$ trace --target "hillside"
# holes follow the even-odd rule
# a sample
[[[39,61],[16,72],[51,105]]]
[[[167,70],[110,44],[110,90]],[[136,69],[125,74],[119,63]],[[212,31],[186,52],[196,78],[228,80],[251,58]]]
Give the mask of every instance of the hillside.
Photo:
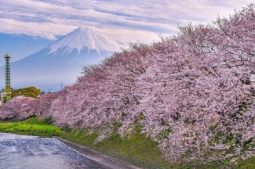
[[[181,27],[178,35],[163,40],[150,46],[139,44],[133,45],[128,49],[113,55],[101,64],[83,68],[83,74],[74,85],[66,87],[59,93],[45,95],[36,100],[26,100],[26,106],[12,111],[12,116],[20,118],[22,114],[30,115],[35,114],[39,116],[52,116],[57,126],[68,126],[72,128],[83,128],[93,130],[100,128],[100,134],[97,141],[107,138],[116,130],[116,124],[120,127],[116,131],[122,136],[130,135],[138,125],[142,132],[149,136],[158,143],[167,160],[172,161],[193,161],[198,160],[207,161],[228,159],[233,162],[240,158],[246,159],[255,155],[254,149],[255,143],[255,116],[254,89],[251,77],[254,72],[255,56],[255,5],[251,5],[228,18],[218,18],[213,24]],[[21,103],[21,98],[14,98],[0,110],[0,119],[8,118],[7,113],[11,107]]]

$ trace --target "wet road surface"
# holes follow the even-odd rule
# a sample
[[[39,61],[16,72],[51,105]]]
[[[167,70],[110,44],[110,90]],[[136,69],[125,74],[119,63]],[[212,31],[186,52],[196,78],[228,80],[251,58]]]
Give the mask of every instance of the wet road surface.
[[[58,140],[54,138],[42,138],[30,136],[23,136],[12,134],[6,134],[0,133],[0,169],[110,169],[110,168],[89,159],[83,156],[69,148],[64,144]]]

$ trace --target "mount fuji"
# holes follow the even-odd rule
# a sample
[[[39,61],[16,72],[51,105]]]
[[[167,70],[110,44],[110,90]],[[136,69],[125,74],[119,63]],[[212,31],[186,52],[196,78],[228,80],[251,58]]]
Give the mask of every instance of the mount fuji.
[[[80,27],[70,33],[62,37],[58,40],[47,47],[29,56],[15,62],[11,63],[11,86],[16,87],[26,86],[30,85],[45,84],[61,84],[59,83],[69,84],[74,83],[77,77],[77,76],[81,75],[81,69],[83,66],[95,64],[100,63],[104,59],[112,54],[117,51],[120,51],[121,45],[117,41],[107,38],[96,31],[89,28]],[[0,76],[4,77],[4,65],[0,69]],[[0,83],[4,84],[4,83],[1,78]]]

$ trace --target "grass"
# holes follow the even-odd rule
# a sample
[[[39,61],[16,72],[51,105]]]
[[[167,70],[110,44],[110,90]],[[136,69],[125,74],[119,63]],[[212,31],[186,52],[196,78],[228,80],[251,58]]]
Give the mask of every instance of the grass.
[[[32,135],[48,137],[57,136],[70,141],[96,150],[127,162],[142,168],[147,169],[197,169],[195,168],[204,169],[220,169],[224,168],[243,169],[255,169],[255,157],[250,158],[246,160],[238,159],[236,163],[230,163],[230,159],[220,160],[215,160],[210,162],[194,161],[191,163],[189,163],[182,161],[171,163],[165,160],[162,153],[158,147],[158,143],[154,141],[150,138],[141,133],[141,126],[138,125],[135,133],[132,134],[123,138],[116,132],[107,138],[99,142],[96,141],[99,135],[97,130],[91,133],[85,129],[77,129],[73,130],[69,128],[61,129],[57,127],[51,125],[52,121],[51,118],[40,119],[33,117],[24,121],[18,122],[0,122],[0,132],[12,133],[28,135]],[[164,137],[171,130],[167,130],[160,136]],[[120,127],[122,124],[115,124],[116,128]]]
[[[96,142],[98,135],[97,131],[90,133],[86,130],[77,129],[70,132],[63,133],[60,137],[81,145],[86,146],[101,152],[120,159],[140,167],[149,168],[156,168],[160,167],[165,169],[172,168],[172,164],[164,160],[163,156],[158,147],[158,143],[157,143],[150,138],[145,136],[144,134],[139,133],[135,133],[127,137],[121,138],[120,134],[114,133],[109,137],[100,142]]]
[[[62,130],[59,128],[55,126],[47,124],[46,121],[49,119],[44,119],[40,120],[35,117],[33,117],[24,121],[18,122],[0,122],[0,132],[7,133],[13,133],[17,134],[30,135],[47,137],[58,136],[62,134]]]
[[[82,129],[69,130],[68,132],[64,132],[60,137],[70,141],[96,150],[109,155],[113,157],[121,159],[129,163],[145,169],[198,169],[229,169],[227,168],[236,169],[255,169],[255,157],[250,158],[246,160],[238,159],[235,164],[230,162],[231,159],[219,160],[214,160],[210,162],[205,162],[197,160],[189,163],[182,161],[171,163],[165,160],[162,153],[158,147],[158,143],[153,141],[152,139],[140,133],[140,129],[138,128],[136,133],[123,138],[118,134],[114,133],[109,137],[98,143],[96,140],[98,136],[98,131],[94,131],[93,133],[89,133],[88,130]]]

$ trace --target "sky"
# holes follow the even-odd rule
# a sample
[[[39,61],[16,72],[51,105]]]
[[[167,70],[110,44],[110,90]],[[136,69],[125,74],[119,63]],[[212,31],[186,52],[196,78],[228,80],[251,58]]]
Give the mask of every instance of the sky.
[[[7,53],[12,55],[11,62],[17,61],[46,47],[52,43],[60,37],[69,33],[81,26],[95,29],[100,33],[111,38],[124,43],[136,42],[151,43],[159,41],[161,37],[166,37],[178,33],[178,25],[184,26],[190,23],[194,25],[212,23],[218,16],[223,17],[228,17],[241,9],[254,2],[254,0],[0,0],[0,66],[4,65],[4,60],[3,55]]]
[[[133,43],[140,42],[149,44],[160,40],[160,37],[168,37],[178,32],[178,25],[184,26],[190,23],[194,25],[199,24],[205,24],[210,23],[215,20],[218,16],[223,17],[227,17],[235,12],[240,10],[255,0],[162,0],[0,0],[0,57],[7,53],[11,53],[12,57],[11,62],[16,61],[36,52],[52,43],[60,37],[69,33],[80,26],[95,29],[100,33],[107,37],[114,39],[123,43]],[[4,64],[4,59],[0,59],[0,66]]]
[[[160,36],[168,36],[172,34],[176,34],[178,25],[186,25],[191,22],[194,24],[205,23],[209,23],[214,20],[219,16],[226,17],[234,13],[234,9],[239,10],[255,1],[253,0],[167,0],[0,0],[0,33],[15,34],[24,34],[30,36],[34,36],[54,40],[59,36],[62,36],[81,26],[93,28],[105,35],[125,43],[132,42],[142,42],[149,43],[158,41]]]

